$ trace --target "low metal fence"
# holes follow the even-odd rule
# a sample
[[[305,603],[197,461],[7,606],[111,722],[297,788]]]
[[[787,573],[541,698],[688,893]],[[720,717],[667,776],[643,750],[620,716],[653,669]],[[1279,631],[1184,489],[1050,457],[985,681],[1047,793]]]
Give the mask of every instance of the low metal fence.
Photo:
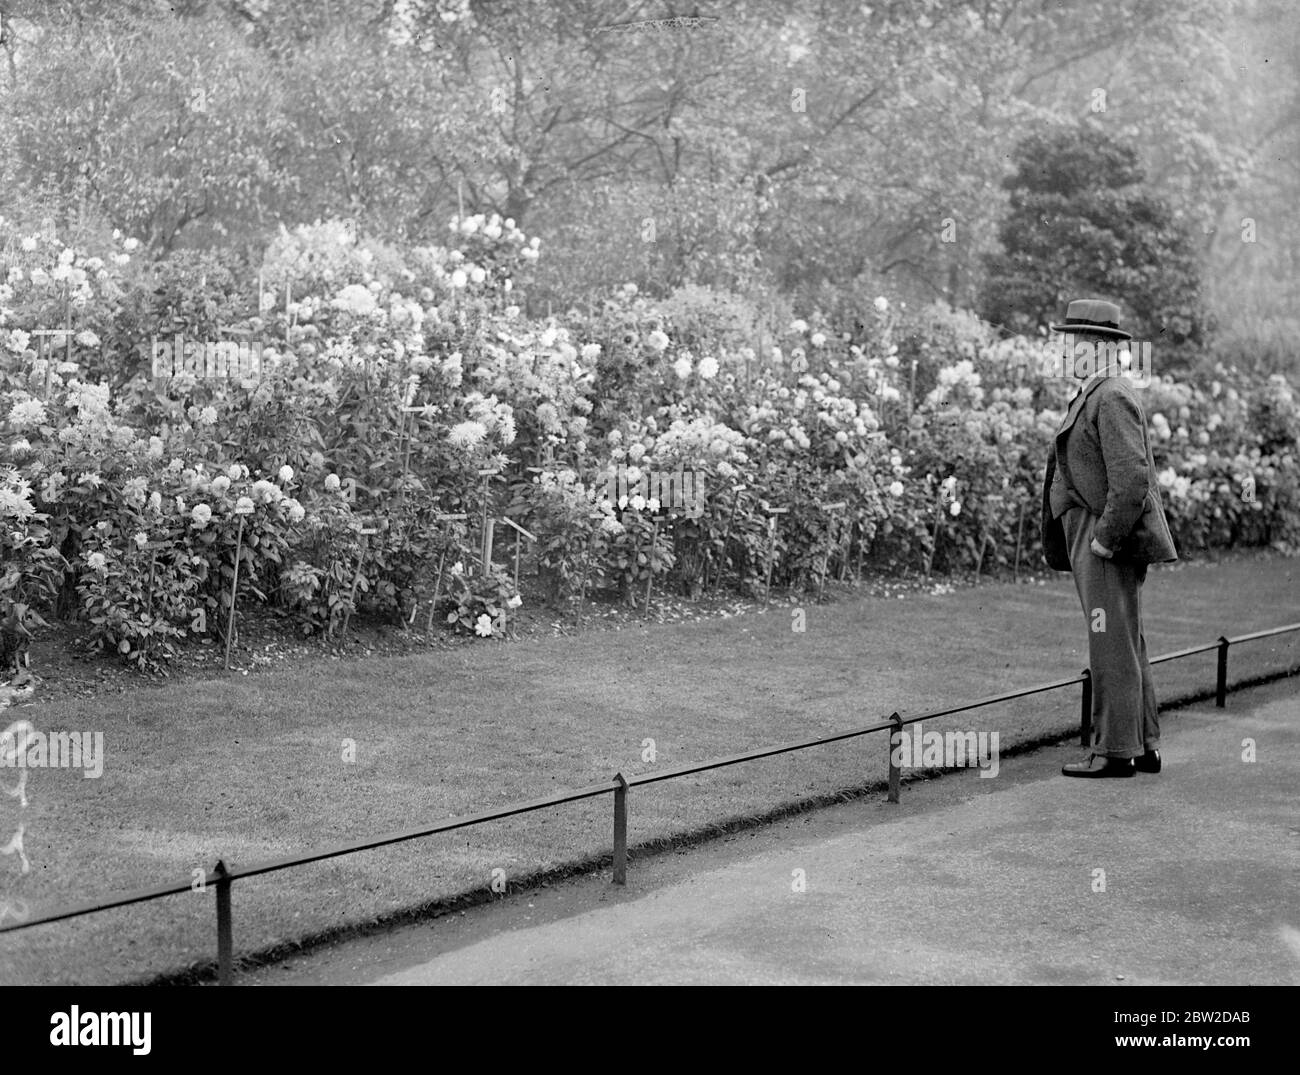
[[[894,737],[904,726],[1082,683],[1080,744],[1090,746],[1092,690],[1088,669],[1078,675],[908,717],[895,713],[885,720],[856,729],[628,777],[619,772],[609,780],[579,788],[560,791],[547,796],[413,829],[235,869],[219,860],[203,881],[215,889],[218,983],[224,985],[232,984],[234,968],[231,890],[235,881],[390,845],[608,794],[613,795],[613,883],[626,884],[627,856],[627,799],[628,789],[889,730],[888,801],[900,802],[901,768],[896,762]],[[0,933],[8,933],[193,891],[192,880],[119,896],[1,927]],[[1152,666],[1218,649],[1215,705],[1221,709],[1226,705],[1229,646],[1300,630],[1300,622],[1194,646],[1149,659]]]

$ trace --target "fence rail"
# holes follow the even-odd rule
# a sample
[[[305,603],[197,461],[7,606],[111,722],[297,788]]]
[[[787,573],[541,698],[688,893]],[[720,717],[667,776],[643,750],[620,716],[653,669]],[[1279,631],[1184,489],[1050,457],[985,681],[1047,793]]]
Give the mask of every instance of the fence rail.
[[[216,897],[219,985],[233,983],[233,935],[231,892],[234,881],[403,842],[607,794],[614,796],[613,883],[626,884],[628,789],[863,736],[880,731],[890,731],[888,801],[900,802],[901,770],[895,763],[894,737],[904,726],[1082,683],[1080,710],[1080,744],[1088,746],[1091,740],[1091,675],[1086,669],[1077,675],[907,717],[895,712],[888,719],[859,728],[627,777],[620,772],[607,781],[408,830],[230,870],[220,859],[203,882],[214,887]],[[131,893],[0,927],[0,935],[193,891],[192,881]],[[1218,709],[1226,707],[1228,650],[1233,645],[1300,630],[1300,622],[1189,647],[1149,659],[1152,665],[1218,650],[1215,697]]]

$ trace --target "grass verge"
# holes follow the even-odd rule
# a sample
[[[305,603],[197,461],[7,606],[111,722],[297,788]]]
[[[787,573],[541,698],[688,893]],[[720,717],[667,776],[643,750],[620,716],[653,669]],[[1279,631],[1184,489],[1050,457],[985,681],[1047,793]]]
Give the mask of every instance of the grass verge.
[[[27,809],[0,798],[0,822],[21,821],[31,873],[20,877],[12,857],[0,859],[0,899],[22,898],[33,915],[188,876],[218,859],[244,864],[463,814],[624,773],[707,758],[865,724],[893,711],[919,712],[1074,673],[1086,663],[1084,625],[1072,583],[1066,576],[1042,586],[999,584],[895,600],[840,595],[835,603],[803,606],[807,629],[796,634],[792,607],[775,604],[765,613],[356,663],[320,660],[263,674],[143,687],[127,697],[66,699],[20,711],[41,730],[103,730],[105,773],[96,781],[63,769],[30,773]],[[503,870],[511,886],[602,866],[610,850],[610,803],[602,798],[239,882],[234,886],[235,950],[244,954],[291,951],[304,941],[489,898],[493,870]],[[0,983],[91,983],[204,974],[216,945],[211,892],[183,895],[0,937]],[[630,840],[646,849],[876,786],[886,773],[885,737],[871,736],[634,790],[630,798]],[[1148,647],[1154,654],[1300,618],[1294,559],[1255,557],[1154,570],[1145,591]],[[1078,691],[1065,690],[957,715],[934,727],[1000,731],[1001,751],[1065,735],[1078,726]],[[1235,682],[1294,667],[1300,659],[1300,639],[1293,635],[1234,647],[1229,673]],[[1211,652],[1156,668],[1163,699],[1213,688],[1215,654]]]

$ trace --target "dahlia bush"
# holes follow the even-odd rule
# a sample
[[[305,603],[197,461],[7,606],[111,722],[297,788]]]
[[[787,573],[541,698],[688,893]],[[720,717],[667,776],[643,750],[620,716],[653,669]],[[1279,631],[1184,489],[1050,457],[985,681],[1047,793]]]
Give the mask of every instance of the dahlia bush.
[[[448,625],[475,638],[504,637],[522,600],[509,571],[479,565],[482,518],[506,515],[537,539],[522,545],[526,582],[551,601],[604,590],[632,604],[668,587],[693,596],[722,587],[756,595],[768,584],[802,587],[864,568],[951,571],[1040,563],[1037,502],[1045,458],[1074,386],[1040,369],[1041,339],[1007,337],[970,315],[938,305],[911,312],[881,296],[799,315],[692,285],[658,303],[626,284],[578,309],[530,319],[521,303],[542,246],[509,220],[476,214],[449,222],[446,244],[412,247],[375,242],[345,220],[284,229],[252,270],[214,252],[145,262],[131,237],[85,234],[66,244],[48,228],[0,220],[0,614],[19,602],[81,623],[88,641],[142,667],[161,669],[186,639],[226,634],[232,602],[266,604],[295,619],[304,632],[331,632],[358,611]],[[1185,552],[1242,545],[1300,546],[1300,409],[1291,383],[1217,363],[1177,380],[1160,375],[1142,389],[1162,495],[1177,544]],[[235,372],[203,367],[217,343],[244,350]],[[156,377],[152,356],[161,342],[183,360]]]

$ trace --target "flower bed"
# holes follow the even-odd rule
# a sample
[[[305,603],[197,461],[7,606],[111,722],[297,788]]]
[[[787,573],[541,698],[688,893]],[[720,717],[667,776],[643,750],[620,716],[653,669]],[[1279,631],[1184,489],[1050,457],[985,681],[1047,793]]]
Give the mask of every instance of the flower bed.
[[[721,587],[752,596],[771,585],[811,587],[829,573],[910,567],[948,571],[1040,560],[1037,504],[1046,451],[1073,386],[1036,369],[1033,339],[998,339],[977,319],[937,307],[908,313],[880,297],[864,303],[851,331],[819,316],[772,325],[740,299],[691,286],[656,304],[626,285],[587,310],[530,320],[517,303],[541,245],[498,217],[452,221],[449,246],[401,249],[363,240],[336,222],[301,227],[273,242],[247,289],[211,254],[140,266],[134,241],[117,236],[73,247],[0,221],[0,621],[17,602],[82,623],[87,638],[141,667],[161,668],[186,639],[227,632],[238,559],[238,602],[265,602],[311,633],[336,631],[358,608],[414,622],[417,613],[478,638],[505,637],[522,598],[505,566],[479,571],[482,518],[508,515],[532,534],[525,579],[546,600],[605,590],[633,604],[666,587],[690,596]],[[1255,544],[1294,550],[1300,530],[1299,410],[1288,382],[1223,368],[1180,380],[1157,376],[1144,391],[1165,505],[1180,550]],[[647,476],[691,475],[692,503],[616,491]],[[257,344],[258,363],[203,368],[206,346]],[[196,344],[173,355],[180,372],[155,378],[154,354],[177,335]]]

